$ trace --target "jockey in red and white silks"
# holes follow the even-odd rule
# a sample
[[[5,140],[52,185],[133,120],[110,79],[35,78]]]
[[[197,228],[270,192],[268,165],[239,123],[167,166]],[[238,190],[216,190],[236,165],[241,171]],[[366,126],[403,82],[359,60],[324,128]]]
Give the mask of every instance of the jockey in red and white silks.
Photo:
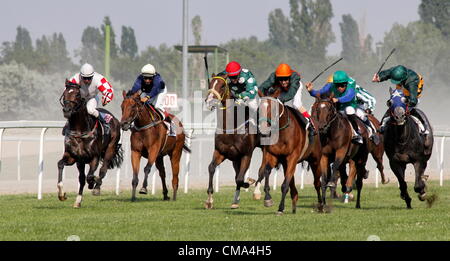
[[[85,63],[81,68],[80,72],[71,77],[70,80],[72,83],[76,83],[80,85],[82,97],[86,99],[87,101],[86,107],[89,114],[99,119],[103,122],[108,123],[112,119],[111,115],[105,113],[101,113],[96,109],[98,105],[98,95],[101,91],[103,97],[102,98],[102,105],[104,106],[112,100],[114,95],[113,89],[111,85],[104,76],[94,71],[92,65]]]

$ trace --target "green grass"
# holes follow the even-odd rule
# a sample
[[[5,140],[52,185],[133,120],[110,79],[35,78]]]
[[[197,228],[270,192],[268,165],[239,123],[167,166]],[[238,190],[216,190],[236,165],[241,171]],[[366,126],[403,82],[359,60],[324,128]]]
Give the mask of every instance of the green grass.
[[[316,201],[315,191],[309,186],[299,192],[300,196],[296,215],[291,213],[291,201],[289,197],[286,201],[286,210],[283,216],[275,216],[280,197],[280,189],[271,192],[276,204],[270,208],[265,208],[262,201],[252,200],[252,192],[241,191],[241,208],[234,210],[230,209],[234,189],[230,187],[221,188],[220,192],[214,194],[215,209],[205,210],[203,204],[207,197],[206,188],[201,190],[191,190],[187,195],[180,191],[177,201],[162,201],[162,195],[138,195],[137,202],[130,202],[130,192],[126,191],[117,196],[105,191],[100,197],[93,197],[87,189],[81,209],[73,209],[72,205],[75,199],[75,193],[70,193],[68,201],[60,202],[55,193],[45,194],[42,200],[38,201],[34,195],[14,195],[0,196],[0,240],[45,240],[58,241],[65,240],[71,235],[77,235],[82,240],[153,240],[161,241],[168,240],[180,241],[237,240],[262,241],[293,240],[327,240],[336,241],[351,240],[364,241],[371,235],[376,235],[382,240],[450,240],[450,186],[439,187],[436,182],[429,183],[429,191],[438,195],[438,199],[431,208],[417,199],[417,195],[412,190],[413,184],[408,184],[410,195],[413,199],[413,210],[407,210],[404,201],[400,199],[398,186],[394,183],[376,189],[370,185],[364,186],[361,204],[363,209],[354,209],[355,203],[346,204],[334,199],[331,213],[320,214],[313,211],[313,206]]]

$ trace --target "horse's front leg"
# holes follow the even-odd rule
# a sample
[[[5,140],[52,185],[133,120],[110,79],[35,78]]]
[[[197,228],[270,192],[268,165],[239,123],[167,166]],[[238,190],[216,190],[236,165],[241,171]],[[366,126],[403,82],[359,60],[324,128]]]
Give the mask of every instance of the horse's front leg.
[[[96,182],[96,178],[94,174],[97,169],[99,165],[100,161],[98,157],[94,157],[90,163],[89,164],[89,171],[87,176],[86,179],[88,183],[88,187],[89,189],[93,189],[95,186]],[[100,191],[96,189],[95,188],[92,192],[92,193],[94,196],[98,196],[100,193]]]
[[[423,175],[427,166],[427,163],[424,159],[424,161],[419,161],[414,163],[415,173],[415,181],[414,192],[419,193],[418,198],[422,201],[426,200],[426,193],[425,188],[426,190],[426,185],[425,181],[427,180],[427,177]]]
[[[64,201],[67,199],[66,194],[63,189],[63,172],[64,166],[68,165],[72,165],[75,163],[75,159],[71,157],[69,153],[65,152],[62,159],[60,161],[59,160],[57,165],[58,167],[58,181],[57,185],[58,191],[58,197],[60,201]]]
[[[81,206],[83,190],[86,182],[85,169],[85,165],[86,164],[77,162],[77,166],[79,173],[79,189],[78,194],[76,198],[75,202],[73,206],[75,208],[80,208]]]
[[[207,192],[208,196],[207,202],[206,200],[205,204],[205,208],[208,209],[212,209],[213,207],[213,179],[217,166],[221,164],[225,159],[225,158],[219,151],[215,150],[213,156],[213,158],[208,168],[209,174],[209,180]]]
[[[141,152],[133,150],[132,149],[131,155],[131,159],[133,172],[132,187],[132,194],[131,201],[135,201],[136,199],[136,188],[138,184],[139,181],[138,176],[140,166]]]

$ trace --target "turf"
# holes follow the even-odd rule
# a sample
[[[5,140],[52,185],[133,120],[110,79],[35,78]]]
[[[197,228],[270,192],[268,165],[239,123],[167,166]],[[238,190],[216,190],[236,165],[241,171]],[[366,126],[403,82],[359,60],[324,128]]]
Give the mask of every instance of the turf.
[[[75,199],[75,193],[70,193],[68,201],[60,202],[55,193],[44,195],[42,200],[37,200],[35,195],[14,195],[0,196],[0,240],[27,241],[39,240],[62,241],[74,234],[82,240],[114,241],[118,240],[181,241],[203,241],[216,240],[233,241],[237,240],[260,241],[312,241],[321,240],[342,241],[350,240],[363,241],[374,238],[385,241],[396,240],[450,240],[450,210],[449,205],[450,185],[439,187],[437,183],[431,182],[428,187],[430,193],[437,195],[437,199],[431,208],[424,202],[420,202],[412,188],[413,184],[408,184],[413,208],[409,210],[399,196],[399,190],[395,182],[376,189],[371,184],[364,187],[362,196],[361,209],[355,209],[355,201],[347,204],[333,199],[331,213],[317,213],[313,207],[316,201],[315,191],[310,185],[301,191],[296,215],[291,213],[291,201],[288,195],[285,214],[281,216],[276,216],[280,195],[280,189],[271,192],[275,202],[273,207],[267,208],[263,206],[263,201],[252,200],[252,192],[241,192],[241,205],[239,209],[230,209],[234,191],[233,187],[222,187],[220,192],[214,194],[214,210],[204,210],[204,202],[207,198],[206,189],[192,190],[186,195],[180,190],[177,201],[162,201],[162,195],[139,195],[136,202],[130,202],[131,193],[126,191],[117,196],[109,192],[102,192],[102,196],[94,197],[87,190],[81,209],[73,209],[72,205]]]

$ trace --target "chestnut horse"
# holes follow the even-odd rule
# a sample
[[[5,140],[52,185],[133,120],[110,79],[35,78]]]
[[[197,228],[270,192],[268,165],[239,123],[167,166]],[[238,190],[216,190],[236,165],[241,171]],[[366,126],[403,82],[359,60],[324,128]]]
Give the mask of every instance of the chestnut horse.
[[[59,200],[63,201],[67,199],[66,194],[63,190],[62,174],[64,166],[72,165],[76,162],[79,173],[79,188],[78,195],[74,204],[74,208],[81,208],[83,190],[87,180],[88,188],[93,190],[93,195],[100,195],[100,187],[108,169],[121,166],[123,159],[123,152],[120,143],[120,127],[119,122],[114,116],[110,122],[110,134],[108,138],[103,136],[104,131],[99,121],[95,117],[88,114],[86,104],[87,100],[83,98],[81,94],[80,85],[71,82],[66,79],[65,90],[60,99],[60,102],[63,107],[64,117],[68,119],[69,123],[69,131],[65,139],[65,150],[62,159],[58,161],[58,196]],[[100,169],[99,176],[95,178],[94,173],[98,167],[101,160],[103,165]],[[85,173],[85,164],[89,164],[90,168],[86,178]],[[112,114],[106,110],[102,109],[96,109],[102,112]]]
[[[251,119],[250,113],[246,113],[246,106],[237,107],[231,96],[231,92],[227,82],[227,74],[222,74],[216,75],[214,73],[209,86],[208,95],[204,102],[210,110],[217,109],[217,117],[222,120],[218,124],[223,124],[222,129],[217,129],[214,140],[215,146],[212,160],[208,167],[209,175],[209,183],[207,191],[208,198],[205,204],[205,208],[209,209],[213,208],[213,179],[216,168],[226,159],[231,160],[235,171],[235,176],[236,188],[233,202],[231,208],[235,209],[239,207],[240,199],[240,187],[248,188],[253,181],[252,179],[244,180],[245,175],[250,165],[253,152],[256,147],[259,146],[259,140],[256,129],[256,125],[252,125],[252,120],[256,123],[256,114]],[[245,113],[245,117],[241,117],[240,113]],[[238,118],[244,121],[238,123]],[[253,127],[253,133],[249,130]],[[239,115],[234,117],[235,113]]]
[[[171,115],[171,120],[177,124],[176,128],[177,136],[168,136],[167,132],[167,128],[162,117],[153,106],[144,104],[140,99],[140,92],[132,93],[123,91],[123,101],[121,105],[122,113],[122,117],[120,122],[121,126],[124,131],[131,129],[130,144],[131,142],[131,158],[133,171],[132,188],[132,201],[136,201],[136,188],[138,184],[138,176],[141,157],[147,158],[148,160],[144,170],[145,177],[143,187],[139,193],[146,194],[147,190],[147,178],[153,164],[156,164],[161,180],[163,188],[163,200],[170,200],[165,180],[166,174],[163,159],[167,154],[170,158],[172,170],[172,176],[173,200],[176,200],[179,180],[178,175],[179,175],[180,161],[183,149],[190,153],[190,149],[185,144],[185,140],[186,136],[182,125],[175,116]]]
[[[363,140],[363,144],[356,144],[352,142],[352,127],[347,117],[337,111],[336,104],[332,101],[333,95],[332,93],[330,97],[317,98],[312,107],[312,117],[318,127],[319,131],[322,148],[322,157],[320,161],[323,182],[322,191],[323,200],[325,205],[326,188],[331,186],[332,194],[336,186],[336,180],[340,176],[344,194],[344,198],[348,198],[348,194],[352,191],[353,181],[356,176],[357,193],[357,199],[356,208],[360,208],[360,195],[363,183],[363,179],[366,173],[365,167],[368,156],[368,133],[362,121],[358,120],[357,121]],[[348,178],[346,172],[346,163],[349,163],[349,173]],[[333,162],[331,170],[328,165]]]
[[[282,215],[285,208],[285,198],[288,191],[290,191],[292,202],[292,212],[296,214],[296,205],[298,198],[298,192],[295,185],[294,176],[297,164],[303,161],[308,161],[314,176],[314,186],[316,190],[319,210],[323,211],[323,202],[320,193],[321,183],[320,179],[321,175],[320,165],[321,153],[321,147],[318,134],[312,137],[311,141],[305,127],[301,122],[300,116],[295,109],[285,105],[277,98],[281,92],[281,88],[276,88],[276,90],[268,96],[261,98],[260,111],[259,127],[261,138],[270,136],[272,139],[269,144],[264,144],[263,149],[263,157],[256,186],[265,178],[265,184],[264,189],[265,195],[264,206],[270,207],[273,203],[270,193],[269,178],[272,169],[279,164],[283,165],[284,173],[284,180],[281,187],[282,195],[277,214]],[[264,96],[261,92],[259,96]]]

